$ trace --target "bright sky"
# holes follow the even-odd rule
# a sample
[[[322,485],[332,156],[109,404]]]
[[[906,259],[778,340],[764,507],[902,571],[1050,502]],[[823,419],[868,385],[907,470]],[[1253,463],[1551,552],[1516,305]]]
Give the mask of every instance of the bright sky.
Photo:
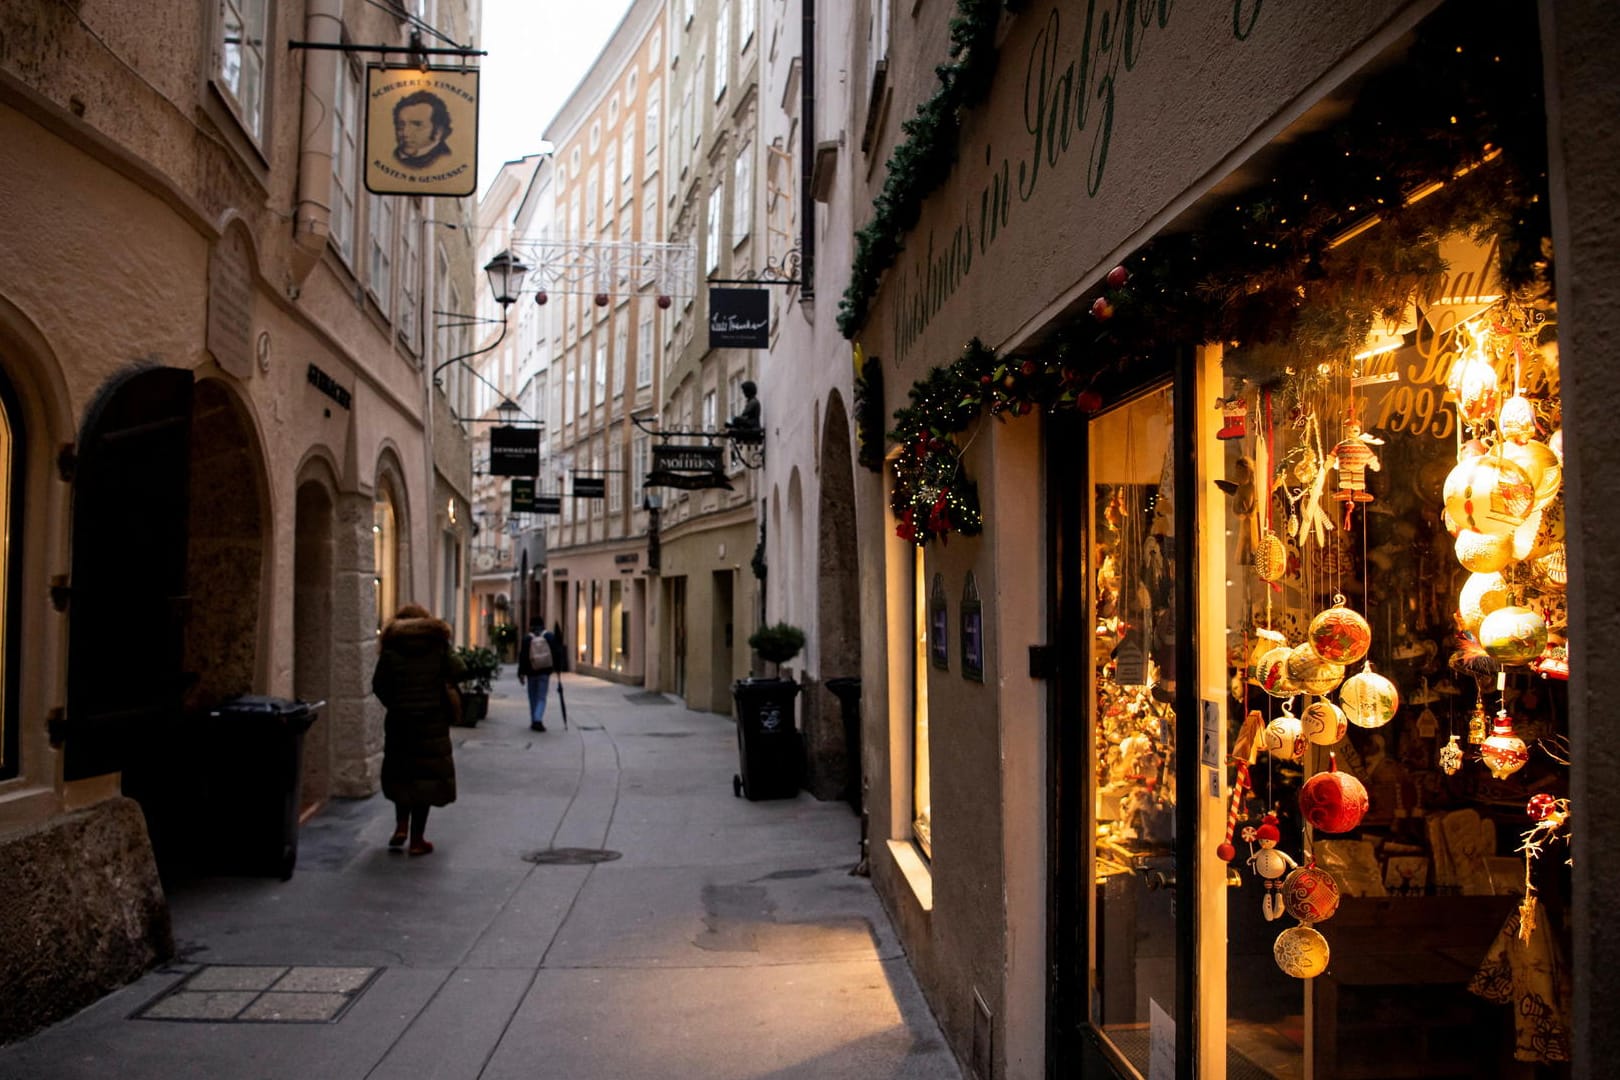
[[[480,86],[480,136],[477,192],[481,198],[503,163],[541,150],[544,129],[588,70],[630,6],[630,0],[483,0],[483,30],[479,39],[489,55],[482,59]]]

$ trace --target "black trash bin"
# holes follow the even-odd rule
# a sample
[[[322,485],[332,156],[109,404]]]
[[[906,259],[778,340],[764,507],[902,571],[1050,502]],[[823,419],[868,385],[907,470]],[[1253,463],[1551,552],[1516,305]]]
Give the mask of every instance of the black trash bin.
[[[199,736],[197,749],[205,771],[205,805],[200,808],[206,838],[201,861],[216,871],[290,879],[296,862],[298,820],[304,736],[324,702],[308,702],[267,696],[243,695],[230,698],[209,712],[209,722]]]
[[[862,762],[860,721],[861,679],[857,677],[835,677],[826,680],[825,685],[840,701],[846,756],[846,783],[844,798],[857,813],[861,811],[862,793]]]
[[[734,795],[754,800],[795,797],[798,791],[801,753],[795,719],[795,699],[801,688],[796,682],[784,679],[745,679],[733,683],[733,692],[736,705],[740,771],[733,779]]]

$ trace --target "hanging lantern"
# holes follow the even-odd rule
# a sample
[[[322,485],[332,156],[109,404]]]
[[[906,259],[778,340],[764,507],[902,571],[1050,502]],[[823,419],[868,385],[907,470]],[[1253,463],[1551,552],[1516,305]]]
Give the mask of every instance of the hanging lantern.
[[[1286,913],[1304,923],[1317,923],[1327,920],[1335,913],[1340,901],[1341,890],[1331,873],[1312,862],[1289,873],[1281,885]]]
[[[1440,769],[1448,776],[1456,774],[1463,763],[1463,752],[1458,741],[1458,735],[1452,733],[1446,746],[1440,750],[1438,762]]]
[[[1485,616],[1508,604],[1509,594],[1500,572],[1472,574],[1460,591],[1458,613],[1464,628],[1470,633],[1477,633]]]
[[[1331,956],[1327,940],[1312,927],[1302,925],[1287,929],[1280,934],[1274,945],[1274,958],[1280,969],[1292,977],[1303,979],[1314,978],[1326,971]]]
[[[1399,708],[1399,695],[1394,683],[1372,670],[1368,662],[1360,672],[1346,680],[1340,692],[1340,703],[1348,722],[1364,728],[1381,727],[1393,719]]]
[[[1274,719],[1267,724],[1262,735],[1262,747],[1277,760],[1298,761],[1302,760],[1306,743],[1301,721],[1285,711],[1284,715]]]
[[[1292,651],[1285,645],[1271,650],[1262,657],[1256,669],[1256,678],[1259,686],[1273,697],[1284,698],[1295,696],[1301,691],[1290,679],[1288,669]]]
[[[1483,742],[1480,753],[1481,758],[1496,779],[1505,779],[1521,769],[1529,760],[1529,753],[1523,740],[1514,734],[1509,718],[1504,710],[1499,712],[1491,733]]]
[[[1505,663],[1523,663],[1539,657],[1546,649],[1548,632],[1545,620],[1539,612],[1524,606],[1504,606],[1484,618],[1479,631],[1480,644],[1491,657]]]
[[[1451,518],[1461,527],[1493,535],[1510,533],[1522,524],[1533,508],[1536,490],[1529,477],[1520,466],[1499,453],[1493,452],[1484,456],[1468,458],[1453,468],[1444,483],[1444,505]]]
[[[1359,825],[1369,807],[1369,797],[1365,786],[1354,775],[1337,771],[1335,755],[1330,754],[1328,771],[1315,774],[1304,782],[1298,793],[1298,806],[1302,817],[1317,830],[1328,833],[1345,833]]]
[[[1512,561],[1513,539],[1512,534],[1492,535],[1470,530],[1461,530],[1456,534],[1455,549],[1458,560],[1463,567],[1474,573],[1493,573],[1506,567]]]
[[[1308,641],[1318,657],[1331,664],[1346,666],[1363,660],[1370,648],[1371,631],[1366,619],[1357,612],[1345,606],[1345,598],[1341,595],[1334,595],[1334,606],[1317,614],[1309,624]]]
[[[1558,457],[1547,444],[1535,441],[1520,443],[1507,443],[1501,449],[1502,456],[1520,467],[1528,477],[1534,490],[1533,508],[1538,509],[1552,500],[1561,488],[1562,464]]]
[[[1345,738],[1348,728],[1346,714],[1334,703],[1324,698],[1311,703],[1303,712],[1299,722],[1305,738],[1312,743],[1325,746],[1335,745]]]
[[[1536,431],[1534,408],[1530,401],[1521,394],[1517,393],[1502,403],[1497,422],[1499,432],[1505,439],[1518,443],[1534,438]]]
[[[1276,582],[1284,577],[1287,567],[1287,553],[1282,541],[1274,532],[1267,530],[1258,543],[1252,557],[1253,566],[1257,575],[1265,582]]]
[[[1337,687],[1344,677],[1344,669],[1341,665],[1324,661],[1309,643],[1304,643],[1290,650],[1286,668],[1289,681],[1300,690],[1309,694],[1325,694]]]
[[[1477,427],[1497,415],[1501,399],[1496,370],[1486,357],[1482,346],[1476,342],[1453,368],[1448,379],[1448,387],[1456,394],[1460,418],[1471,427]]]

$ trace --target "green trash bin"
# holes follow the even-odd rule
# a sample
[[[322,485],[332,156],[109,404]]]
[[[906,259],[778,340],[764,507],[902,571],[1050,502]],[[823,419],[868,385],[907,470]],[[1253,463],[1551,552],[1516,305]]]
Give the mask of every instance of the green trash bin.
[[[794,680],[774,679],[741,679],[732,685],[736,705],[740,771],[733,779],[733,794],[755,800],[796,797],[799,787],[801,748],[795,717],[795,699],[801,688]]]

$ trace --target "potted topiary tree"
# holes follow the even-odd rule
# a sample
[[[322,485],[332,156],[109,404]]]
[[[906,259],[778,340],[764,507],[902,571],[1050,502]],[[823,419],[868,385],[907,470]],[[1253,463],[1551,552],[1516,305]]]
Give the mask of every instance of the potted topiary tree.
[[[458,647],[455,651],[455,657],[461,667],[461,675],[458,684],[461,700],[461,726],[473,726],[487,715],[488,704],[493,678],[498,670],[499,658],[493,650],[481,647]]]
[[[748,642],[761,658],[772,663],[778,675],[782,664],[797,656],[805,644],[805,633],[800,629],[784,622],[760,627],[750,635]]]
[[[743,679],[732,684],[738,717],[740,772],[733,777],[734,795],[746,795],[751,800],[794,797],[798,792],[801,752],[795,720],[795,699],[800,689],[798,682],[780,677],[781,665],[797,656],[806,642],[803,630],[782,622],[758,628],[747,641],[761,659],[774,664],[776,677]]]

